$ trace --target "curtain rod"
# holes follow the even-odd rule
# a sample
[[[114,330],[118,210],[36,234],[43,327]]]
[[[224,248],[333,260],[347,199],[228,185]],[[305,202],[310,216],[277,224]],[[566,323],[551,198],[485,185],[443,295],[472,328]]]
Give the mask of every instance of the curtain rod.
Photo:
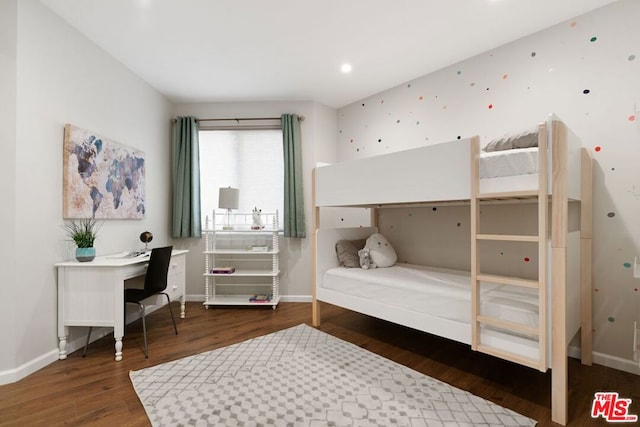
[[[281,120],[281,118],[279,117],[272,117],[270,118],[221,118],[201,119],[197,119],[195,120],[199,122],[214,121],[237,121],[235,122],[244,121],[260,121],[265,120],[263,121],[272,120]]]
[[[197,123],[198,122],[223,121],[233,121],[237,122],[244,121],[268,121],[281,120],[281,117],[270,117],[268,118],[216,118],[200,119],[196,118]],[[298,116],[300,121],[304,121],[306,117],[302,116]],[[173,118],[173,122],[177,121]]]

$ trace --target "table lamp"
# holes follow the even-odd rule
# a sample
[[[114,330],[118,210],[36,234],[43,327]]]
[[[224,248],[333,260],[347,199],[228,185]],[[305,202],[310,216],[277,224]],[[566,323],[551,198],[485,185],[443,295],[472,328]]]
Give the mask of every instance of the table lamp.
[[[223,230],[233,230],[234,228],[230,223],[230,214],[232,209],[238,209],[239,203],[239,190],[236,188],[227,187],[225,188],[219,188],[219,199],[218,208],[227,210],[227,216],[226,223],[223,227]]]

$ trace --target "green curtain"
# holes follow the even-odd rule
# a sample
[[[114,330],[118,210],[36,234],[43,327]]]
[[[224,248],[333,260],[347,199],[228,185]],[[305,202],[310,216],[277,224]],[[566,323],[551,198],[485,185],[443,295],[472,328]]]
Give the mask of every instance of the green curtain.
[[[288,114],[282,114],[281,119],[283,138],[284,168],[284,237],[305,238],[306,236],[303,191],[301,149],[301,142],[300,121],[298,115]]]
[[[199,145],[198,136],[199,126],[195,117],[178,117],[175,122],[173,134],[172,149],[172,172],[173,192],[172,215],[172,238],[201,237],[200,179],[199,162]]]

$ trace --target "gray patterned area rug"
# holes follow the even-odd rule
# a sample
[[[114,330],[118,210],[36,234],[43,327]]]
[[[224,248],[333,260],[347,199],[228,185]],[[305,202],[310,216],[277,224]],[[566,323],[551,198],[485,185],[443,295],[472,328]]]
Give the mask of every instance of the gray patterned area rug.
[[[305,325],[298,326],[222,348],[129,373],[131,380],[153,426],[159,426],[445,426],[535,426],[535,421],[505,408],[417,372],[352,344]]]

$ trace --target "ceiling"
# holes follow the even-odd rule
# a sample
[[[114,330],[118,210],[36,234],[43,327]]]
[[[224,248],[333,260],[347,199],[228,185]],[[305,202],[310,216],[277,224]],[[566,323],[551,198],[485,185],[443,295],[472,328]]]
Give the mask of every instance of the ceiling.
[[[41,2],[155,88],[174,102],[295,101],[315,101],[337,108],[515,40],[615,1],[609,0],[282,0],[41,0]],[[352,64],[352,73],[342,73],[339,69],[343,63]]]

